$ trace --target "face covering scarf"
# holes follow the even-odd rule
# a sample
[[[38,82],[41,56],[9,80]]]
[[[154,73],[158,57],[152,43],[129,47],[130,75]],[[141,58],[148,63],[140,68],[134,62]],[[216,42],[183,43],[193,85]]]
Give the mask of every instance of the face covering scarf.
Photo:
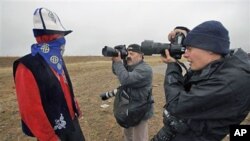
[[[49,65],[51,67],[59,74],[61,75],[63,71],[62,66],[63,61],[62,58],[63,53],[65,44],[66,42],[64,37],[57,39],[53,41],[46,43],[37,44],[33,44],[31,47],[31,52],[34,57],[38,52],[41,55]]]

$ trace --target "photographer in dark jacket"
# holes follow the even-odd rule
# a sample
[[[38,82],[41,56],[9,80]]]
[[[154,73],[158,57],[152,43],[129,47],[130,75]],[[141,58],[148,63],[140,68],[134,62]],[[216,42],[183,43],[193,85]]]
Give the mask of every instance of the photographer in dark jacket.
[[[143,54],[139,45],[135,44],[133,44],[128,46],[127,50],[128,54],[126,60],[127,65],[123,63],[119,53],[119,57],[112,57],[112,62],[113,60],[112,66],[114,74],[118,76],[117,77],[122,87],[124,87],[126,92],[129,96],[129,101],[130,107],[134,107],[140,103],[144,103],[148,101],[148,97],[152,100],[151,92],[152,88],[152,70],[150,66],[146,63],[143,60]],[[124,128],[124,141],[148,141],[148,120],[153,114],[153,105],[151,104],[144,116],[138,124],[134,126],[128,128]],[[128,114],[129,116],[129,111]]]
[[[188,33],[184,41],[184,44],[187,48],[184,56],[190,64],[190,69],[183,77],[182,73],[182,69],[179,64],[174,58],[170,56],[168,50],[165,51],[166,57],[161,59],[168,64],[166,72],[164,85],[167,104],[164,113],[164,127],[154,136],[153,141],[221,141],[229,132],[229,126],[235,124],[239,124],[245,119],[248,114],[250,106],[250,89],[249,85],[250,81],[250,62],[247,53],[241,49],[229,50],[230,43],[227,29],[218,21],[207,21],[197,26]],[[169,37],[174,36],[178,32],[187,32],[184,30],[177,30],[170,33]]]

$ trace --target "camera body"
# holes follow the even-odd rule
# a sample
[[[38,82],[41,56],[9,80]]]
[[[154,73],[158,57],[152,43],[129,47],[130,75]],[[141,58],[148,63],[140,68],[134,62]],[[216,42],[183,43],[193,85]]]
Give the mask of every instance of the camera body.
[[[185,37],[185,35],[181,33],[177,33],[174,39],[172,40],[170,44],[168,43],[161,43],[155,42],[151,40],[144,40],[141,44],[141,50],[144,54],[145,55],[162,54],[160,55],[165,56],[165,49],[168,49],[170,53],[171,56],[176,59],[180,59],[183,53],[185,53],[186,46],[183,46],[183,42]]]
[[[128,54],[127,50],[126,49],[126,45],[118,45],[114,47],[114,48],[106,46],[102,49],[102,52],[103,56],[112,57],[117,57],[119,53],[119,51],[122,59],[126,59],[126,58]]]
[[[183,120],[179,119],[174,116],[173,116],[165,109],[163,113],[163,118],[164,116],[163,121],[164,125],[170,127],[170,129],[171,129],[173,133],[182,133],[182,134],[186,132],[188,129],[187,125],[186,124]]]
[[[176,117],[171,115],[167,110],[164,110],[163,115],[163,121],[164,125],[160,130],[151,140],[152,141],[171,141],[176,135],[176,134],[180,133],[181,134],[185,134],[185,132],[189,130],[189,128],[186,123],[182,120],[177,118]]]

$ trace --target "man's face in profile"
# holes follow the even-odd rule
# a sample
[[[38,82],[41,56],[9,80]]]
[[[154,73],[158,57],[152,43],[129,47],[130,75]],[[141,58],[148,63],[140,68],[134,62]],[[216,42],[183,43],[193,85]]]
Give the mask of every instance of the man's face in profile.
[[[136,52],[130,51],[128,51],[127,61],[127,65],[132,66],[130,65],[134,65],[138,63],[142,60],[142,54]]]

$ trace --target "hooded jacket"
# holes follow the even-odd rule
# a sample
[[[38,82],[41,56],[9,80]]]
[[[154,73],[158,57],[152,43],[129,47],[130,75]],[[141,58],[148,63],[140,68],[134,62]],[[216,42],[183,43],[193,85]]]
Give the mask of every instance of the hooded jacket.
[[[176,63],[170,63],[166,71],[165,82],[164,86],[167,102],[167,110],[173,115],[181,119],[185,120],[190,130],[183,134],[177,134],[173,141],[183,141],[181,140],[190,141],[218,141],[223,139],[229,132],[229,126],[235,124],[239,124],[244,120],[248,113],[250,108],[250,60],[246,52],[241,49],[237,49],[224,58],[211,63],[199,72],[188,72],[183,78],[181,67]]]

